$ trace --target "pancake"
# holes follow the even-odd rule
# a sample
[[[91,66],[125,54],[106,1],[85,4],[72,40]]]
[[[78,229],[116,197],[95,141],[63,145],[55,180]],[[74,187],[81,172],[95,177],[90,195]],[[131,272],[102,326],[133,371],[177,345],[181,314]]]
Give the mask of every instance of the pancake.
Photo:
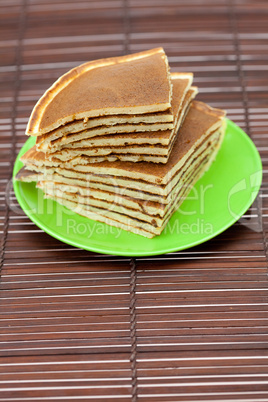
[[[26,131],[27,135],[37,136],[48,133],[63,125],[77,120],[93,118],[106,115],[129,114],[143,114],[163,112],[170,114],[172,92],[171,88],[168,62],[164,50],[160,48],[150,50],[130,55],[91,61],[71,70],[58,79],[45,93],[37,103],[32,112]]]
[[[145,132],[155,132],[167,130],[173,128],[173,122],[163,123],[159,123],[147,124],[143,123],[139,124],[116,124],[109,126],[103,125],[94,127],[94,128],[73,133],[66,135],[52,141],[43,141],[42,137],[37,137],[36,143],[38,150],[49,153],[54,153],[60,150],[65,147],[72,147],[75,143],[74,147],[79,147],[84,146],[84,144],[88,145],[92,139],[99,138],[105,136],[111,136],[116,134],[137,133],[137,134]]]
[[[196,153],[201,155],[205,152],[206,146],[206,140],[209,140],[212,134],[223,127],[223,122],[224,112],[217,109],[213,109],[202,103],[194,101],[180,131],[180,135],[176,139],[174,147],[167,165],[159,165],[142,162],[138,163],[116,162],[72,166],[67,164],[59,165],[54,162],[54,167],[51,166],[52,161],[47,161],[44,153],[36,151],[35,147],[28,151],[21,159],[28,169],[49,174],[55,173],[68,179],[73,180],[78,179],[83,183],[87,182],[101,184],[109,186],[126,188],[127,192],[131,189],[137,192],[143,191],[147,194],[155,194],[163,197],[167,197],[170,191],[176,183],[176,173],[184,169],[188,169],[192,154]]]
[[[92,195],[92,197],[110,201],[118,198],[122,203],[126,203],[136,204],[137,208],[141,208],[144,212],[155,211],[160,205],[163,207],[170,203],[176,197],[181,185],[183,184],[188,174],[195,171],[204,162],[211,152],[210,148],[215,147],[218,142],[218,138],[223,137],[224,127],[211,135],[202,146],[197,149],[194,153],[174,176],[166,186],[161,186],[153,185],[136,180],[112,178],[103,178],[105,182],[101,182],[99,177],[88,177],[82,174],[75,178],[66,176],[66,170],[63,175],[56,172],[48,174],[40,175],[39,181],[44,181],[56,187],[62,188],[69,192],[76,192],[84,196]],[[155,214],[160,212],[151,212]]]
[[[215,136],[217,137],[219,132],[224,132],[224,124],[220,129],[208,136],[203,143],[196,147],[191,157],[187,158],[181,166],[179,171],[171,177],[167,185],[159,185],[150,183],[135,179],[116,177],[105,175],[92,175],[77,172],[72,169],[60,168],[46,168],[40,164],[35,166],[32,161],[30,167],[32,175],[33,171],[41,173],[39,181],[45,181],[57,183],[57,185],[66,185],[82,187],[83,191],[99,189],[116,195],[129,197],[144,201],[149,201],[159,202],[163,204],[168,204],[172,198],[171,193],[186,173],[188,171],[195,168],[206,156],[210,143],[213,143]]]
[[[87,187],[81,186],[77,180],[70,184],[63,182],[63,178],[58,175],[54,175],[50,177],[40,177],[38,187],[43,189],[47,193],[51,195],[57,195],[61,196],[62,191],[66,194],[66,198],[72,201],[81,203],[128,214],[135,217],[139,215],[139,219],[146,221],[150,221],[152,215],[156,220],[163,217],[172,203],[179,197],[184,188],[188,186],[192,176],[196,175],[196,173],[208,160],[213,151],[216,147],[223,132],[219,131],[214,135],[210,145],[206,144],[206,152],[201,154],[201,158],[194,155],[189,166],[177,175],[177,183],[169,193],[169,200],[161,198],[157,201],[153,201],[148,195],[140,192],[133,197],[124,194],[124,190],[117,187],[110,186],[107,191],[101,189],[93,186],[91,182],[87,183]]]
[[[104,156],[91,156],[89,157],[85,155],[78,156],[71,159],[67,161],[74,166],[78,164],[97,163],[105,161],[112,162],[119,160],[123,161],[136,162],[141,162],[141,161],[157,163],[167,163],[178,133],[179,128],[183,122],[186,116],[190,106],[191,101],[196,95],[198,91],[196,87],[191,87],[185,97],[175,128],[175,129],[170,137],[170,131],[162,132],[160,136],[158,132],[156,137],[154,134],[156,133],[150,133],[150,139],[146,138],[147,134],[146,133],[143,135],[140,133],[137,141],[138,145],[142,142],[147,145],[153,145],[159,142],[161,146],[162,145],[166,145],[168,142],[168,146],[165,153],[163,148],[161,154],[157,154],[159,155],[144,154],[141,152],[140,154],[134,153],[122,154],[118,153],[116,154],[112,153],[108,155]],[[67,153],[65,155],[64,148],[61,155],[55,154],[57,158],[64,160],[69,157],[74,156]],[[117,135],[116,137],[122,137]]]
[[[158,165],[144,162],[134,163],[118,161],[113,162],[89,163],[82,165],[75,165],[59,162],[56,158],[48,159],[45,153],[40,152],[34,147],[28,151],[21,159],[26,167],[17,175],[17,179],[25,181],[38,180],[37,186],[43,190],[46,197],[51,198],[85,216],[115,226],[149,237],[160,234],[171,215],[183,201],[189,192],[192,186],[209,166],[217,153],[225,131],[224,111],[212,108],[201,102],[193,101],[176,138],[167,164]],[[26,168],[30,172],[27,177]]]
[[[94,175],[104,175],[128,178],[142,180],[146,182],[158,184],[166,184],[169,180],[191,154],[197,146],[201,144],[210,133],[220,128],[225,114],[222,110],[212,108],[201,102],[197,101],[193,101],[175,142],[167,164],[158,164],[142,162],[137,163],[117,161],[113,162],[88,163],[83,165],[77,165],[72,168],[77,173],[86,173]]]
[[[71,210],[86,217],[150,238],[162,232],[171,216],[183,202],[196,182],[210,166],[220,147],[226,127],[225,112],[193,100],[198,91],[196,87],[192,87],[193,73],[170,73],[167,58],[162,48],[156,48],[151,50],[130,55],[92,61],[71,70],[58,79],[45,93],[38,102],[33,110],[25,134],[36,137],[36,144],[21,157],[24,167],[16,174],[16,179],[26,183],[35,182],[38,189],[42,190],[45,198],[53,199]],[[57,204],[43,204],[57,206]]]
[[[66,163],[62,165],[56,160],[51,161],[47,159],[44,153],[37,151],[35,147],[28,151],[21,159],[26,166],[29,164],[41,167],[51,166],[52,162],[60,175],[62,171],[66,172],[70,171],[70,176],[79,176],[80,173],[90,175],[95,178],[102,177],[106,178],[112,177],[128,179],[141,180],[147,183],[159,185],[165,185],[169,180],[191,155],[197,147],[201,145],[208,136],[222,126],[223,120],[225,113],[221,110],[213,108],[199,101],[193,101],[176,140],[168,162],[164,165],[147,163],[145,162],[135,163],[118,161],[114,162],[86,163],[86,164],[73,166]]]
[[[173,175],[170,175],[166,184],[157,184],[144,181],[144,180],[125,177],[92,174],[82,173],[76,171],[72,169],[62,168],[56,168],[54,172],[68,180],[83,180],[87,187],[103,188],[110,189],[115,189],[109,191],[121,192],[124,194],[128,194],[138,198],[146,199],[159,200],[160,197],[162,202],[167,204],[170,200],[170,192],[180,179],[180,175],[184,174],[184,172],[191,168],[191,166],[195,160],[194,158],[202,159],[204,154],[205,156],[208,145],[213,139],[214,135],[220,131],[224,130],[224,125],[223,128],[212,133],[198,146],[185,158],[184,162],[180,164],[178,170],[177,169]]]
[[[70,144],[59,151],[48,156],[48,158],[53,157],[63,161],[72,161],[72,165],[81,164],[94,163],[106,160],[114,160],[134,161],[132,162],[147,160],[148,155],[152,157],[149,161],[166,163],[172,149],[176,136],[189,108],[191,102],[197,93],[197,87],[191,87],[179,102],[173,100],[175,113],[174,118],[174,129],[164,131],[117,135],[102,136],[91,140],[84,140]],[[88,155],[88,159],[83,157]],[[82,147],[76,147],[80,145]]]
[[[162,123],[162,122],[150,124],[143,123],[137,124],[127,124],[129,123],[121,124],[115,124],[110,126],[104,125],[97,126],[90,129],[68,134],[59,138],[57,138],[51,141],[48,139],[43,140],[43,136],[37,137],[36,143],[38,150],[45,152],[52,153],[56,152],[60,150],[66,146],[72,146],[72,144],[77,143],[76,146],[79,147],[83,146],[84,142],[92,138],[106,136],[121,133],[132,133],[155,132],[167,130],[173,128],[173,122]]]
[[[27,169],[24,167],[17,173],[16,178],[16,180],[24,182],[37,182],[42,179],[46,176],[39,172],[35,172]]]
[[[77,202],[69,195],[59,190],[55,193],[47,191],[45,197],[53,199],[73,211],[81,215],[97,221],[103,222],[109,225],[113,226],[150,238],[161,234],[174,211],[178,209],[189,193],[195,183],[209,167],[212,162],[218,148],[218,147],[213,148],[209,158],[201,165],[199,169],[195,170],[193,175],[189,177],[188,184],[187,186],[182,187],[178,196],[167,208],[163,217],[145,217],[142,213],[130,214],[130,209],[126,209],[118,213],[116,208],[112,210],[106,208],[96,207],[87,204],[81,203],[81,199]]]
[[[141,124],[149,125],[147,127],[152,127],[152,131],[154,129],[154,125],[158,123],[160,127],[164,127],[163,129],[173,128],[173,115],[170,110],[170,113],[160,112],[136,115],[128,115],[120,114],[113,116],[104,116],[93,118],[87,119],[75,120],[74,122],[68,123],[48,133],[38,136],[36,140],[38,147],[43,146],[42,149],[45,149],[45,147],[50,148],[51,142],[64,136],[66,136],[66,140],[69,134],[72,134],[88,130],[88,138],[95,136],[90,134],[90,129],[103,126],[108,127],[115,125],[127,125],[136,127]]]
[[[43,166],[48,167],[59,166],[61,162],[56,159],[52,158],[48,159],[45,153],[41,152],[38,151],[36,145],[35,145],[27,151],[20,159],[25,165],[33,164],[37,166],[43,167]]]
[[[53,153],[65,148],[76,148],[108,145],[116,145],[115,140],[119,138],[118,134],[120,134],[121,144],[126,145],[132,143],[138,143],[134,141],[143,138],[141,143],[145,143],[145,139],[155,138],[164,139],[168,145],[172,130],[175,126],[175,121],[181,111],[184,99],[189,89],[194,76],[190,73],[172,73],[171,77],[173,85],[172,112],[174,115],[174,122],[155,122],[150,124],[143,122],[139,124],[130,123],[125,119],[123,123],[120,123],[109,125],[107,121],[100,125],[101,120],[116,119],[116,117],[111,117],[107,116],[100,119],[99,124],[90,128],[85,129],[85,127],[80,131],[76,128],[74,123],[68,124],[72,126],[74,131],[70,131],[64,135],[59,133],[59,129],[51,133],[43,135],[37,138],[36,144],[38,149],[46,152]],[[92,123],[93,119],[89,119],[86,124]],[[81,123],[77,126],[81,127]],[[60,130],[64,130],[65,126]],[[120,120],[122,121],[122,115]]]
[[[103,222],[108,225],[112,226],[146,237],[150,238],[154,237],[154,233],[144,229],[142,224],[138,220],[133,224],[133,220],[130,219],[123,223],[115,219],[110,218],[106,216],[102,213],[92,212],[87,206],[83,207],[75,202],[69,201],[61,197],[52,196],[50,195],[46,195],[47,198],[50,198],[56,201],[60,204],[72,211],[95,221]]]

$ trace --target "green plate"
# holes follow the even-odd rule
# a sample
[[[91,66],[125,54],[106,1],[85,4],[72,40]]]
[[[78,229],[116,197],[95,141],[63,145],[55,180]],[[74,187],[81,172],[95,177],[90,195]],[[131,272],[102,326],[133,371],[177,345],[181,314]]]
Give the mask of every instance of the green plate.
[[[14,188],[17,199],[22,209],[36,225],[52,236],[68,244],[88,250],[101,253],[128,256],[151,256],[181,250],[200,244],[214,237],[229,227],[243,215],[253,202],[257,195],[261,184],[262,176],[262,166],[259,154],[255,146],[248,136],[236,125],[231,121],[227,119],[227,131],[221,148],[214,162],[210,168],[196,184],[178,211],[174,213],[161,235],[150,239],[83,217],[71,211],[52,200],[44,199],[42,191],[35,188],[35,183],[25,183],[14,180]],[[34,138],[30,138],[22,148],[15,163],[13,178],[22,166],[18,158],[34,145]]]

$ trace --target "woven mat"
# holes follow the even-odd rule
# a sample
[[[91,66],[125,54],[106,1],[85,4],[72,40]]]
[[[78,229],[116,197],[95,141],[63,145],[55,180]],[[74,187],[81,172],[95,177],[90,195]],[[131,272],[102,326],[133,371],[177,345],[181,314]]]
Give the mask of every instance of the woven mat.
[[[1,295],[0,318],[0,401],[160,401],[231,401],[268,402],[268,310],[267,273],[268,185],[268,4],[265,0],[91,0],[0,0],[0,7],[0,165]],[[201,246],[186,251],[150,258],[127,258],[96,254],[68,246],[47,235],[28,219],[17,204],[10,183],[14,160],[25,140],[24,132],[29,115],[38,98],[64,72],[85,61],[139,51],[157,46],[164,46],[173,71],[193,71],[200,90],[199,98],[214,106],[227,109],[229,117],[249,134],[262,156],[264,171],[263,185],[257,200],[242,219],[222,234]],[[258,225],[253,231],[248,222],[255,219]]]

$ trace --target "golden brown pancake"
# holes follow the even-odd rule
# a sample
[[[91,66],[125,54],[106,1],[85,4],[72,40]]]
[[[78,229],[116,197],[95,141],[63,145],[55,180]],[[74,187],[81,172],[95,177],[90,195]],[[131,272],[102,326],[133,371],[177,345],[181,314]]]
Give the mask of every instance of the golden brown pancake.
[[[138,163],[121,162],[93,164],[82,166],[68,167],[66,163],[60,166],[56,162],[48,161],[44,154],[33,148],[26,153],[22,159],[27,167],[42,173],[38,175],[39,186],[45,193],[46,197],[51,198],[83,215],[93,219],[137,233],[147,237],[152,237],[161,233],[171,215],[183,201],[193,185],[208,167],[214,158],[220,146],[224,133],[225,124],[224,117],[225,113],[218,109],[214,109],[200,102],[194,101],[191,106],[179,134],[176,139],[168,164],[159,166],[144,162]],[[36,174],[30,171],[30,176],[19,172],[18,179],[29,181],[36,178]],[[100,169],[96,171],[92,168],[97,165]],[[92,167],[88,173],[88,166]]]
[[[42,138],[46,135],[38,136],[36,140],[37,149],[49,153],[53,153],[58,151],[65,147],[72,147],[74,143],[76,147],[83,146],[84,142],[92,140],[106,136],[111,136],[117,134],[126,133],[130,135],[133,133],[141,134],[139,133],[150,132],[150,133],[172,129],[174,126],[173,122],[164,123],[160,122],[160,123],[147,124],[143,123],[139,124],[130,124],[126,123],[122,124],[114,124],[109,126],[103,125],[98,126],[88,129],[81,131],[68,134],[52,140]]]
[[[187,93],[183,101],[182,107],[177,118],[175,116],[175,129],[171,131],[167,130],[162,132],[140,133],[135,134],[131,133],[123,135],[105,136],[107,144],[111,136],[114,143],[120,145],[125,140],[124,144],[125,146],[122,153],[114,153],[114,147],[105,151],[105,147],[103,150],[98,147],[95,153],[92,152],[92,148],[87,147],[79,149],[75,148],[70,149],[67,147],[56,153],[48,155],[48,158],[52,157],[56,160],[67,161],[74,166],[80,164],[96,163],[106,161],[113,162],[117,160],[135,162],[141,162],[141,161],[157,163],[167,163],[178,133],[178,131],[186,116],[192,100],[197,95],[197,88],[192,86]],[[144,148],[135,146],[140,144],[144,144]],[[132,145],[132,140],[134,146],[131,148],[125,145]],[[101,154],[105,156],[96,156]],[[74,156],[78,154],[80,156]]]
[[[27,151],[20,159],[27,167],[30,165],[35,165],[38,167],[54,167],[59,166],[61,162],[58,160],[54,158],[47,158],[46,154],[37,150],[36,145],[35,145]]]
[[[195,170],[193,172],[189,172],[186,183],[181,187],[176,197],[166,208],[162,217],[160,216],[151,216],[140,211],[136,211],[127,207],[122,207],[122,205],[110,204],[96,202],[96,206],[92,204],[92,198],[90,199],[91,203],[83,202],[85,201],[73,194],[56,189],[56,191],[44,188],[46,198],[51,198],[79,214],[98,221],[150,238],[161,233],[173,212],[178,208],[185,199],[195,183],[209,167],[213,160],[218,148],[217,146],[211,148],[210,156]]]
[[[164,112],[157,112],[155,113],[142,114],[138,114],[132,115],[122,114],[107,116],[103,116],[94,118],[77,120],[66,124],[48,133],[38,136],[37,141],[37,145],[45,144],[49,145],[53,141],[65,135],[67,139],[69,135],[87,130],[90,134],[91,129],[104,126],[104,127],[108,127],[116,125],[133,125],[134,127],[141,124],[148,125],[148,128],[152,127],[152,131],[156,122],[160,126],[167,127],[163,129],[172,128],[173,124],[173,116],[172,112],[168,113]]]
[[[91,121],[97,119],[90,119],[84,124],[89,125],[90,122],[92,127],[79,129],[82,125],[80,120],[77,124],[73,123],[63,126],[53,132],[39,136],[36,142],[38,150],[51,153],[57,152],[63,148],[72,148],[89,147],[94,146],[94,140],[97,144],[95,145],[99,147],[105,144],[113,145],[120,132],[121,143],[128,145],[130,139],[136,138],[137,141],[143,137],[143,144],[145,138],[151,138],[167,139],[168,143],[171,136],[184,101],[193,79],[192,73],[172,73],[171,76],[173,87],[172,110],[174,117],[174,122],[156,122],[146,123],[142,122],[137,124],[129,122],[126,118],[122,119],[122,115],[118,117],[118,121],[115,125],[116,116],[103,116],[103,118],[98,118],[100,123],[95,125]],[[113,124],[107,124],[113,119]],[[69,126],[72,126],[72,131],[69,131]],[[68,132],[64,134],[67,126]],[[195,89],[195,96],[198,90]],[[129,115],[129,119],[134,117]],[[147,113],[146,117],[150,116]],[[136,114],[135,118],[139,117]]]
[[[175,142],[167,164],[158,164],[142,162],[137,163],[117,161],[113,162],[87,163],[82,165],[69,166],[66,164],[60,165],[59,161],[48,161],[44,153],[36,151],[35,147],[28,151],[21,159],[24,164],[35,163],[40,166],[49,166],[53,163],[61,169],[68,167],[73,173],[74,178],[76,174],[83,173],[95,176],[93,177],[103,176],[122,177],[137,180],[142,180],[149,183],[160,185],[165,185],[174,174],[197,147],[205,140],[208,135],[221,127],[225,113],[223,110],[213,108],[199,101],[193,101]]]
[[[175,142],[167,164],[160,164],[141,162],[137,163],[118,161],[113,162],[87,163],[83,165],[77,165],[72,168],[77,172],[80,172],[97,175],[104,175],[124,177],[138,179],[157,184],[166,184],[169,176],[173,176],[174,172],[189,155],[194,149],[194,147],[202,143],[206,137],[210,133],[221,127],[225,114],[222,110],[213,108],[199,101],[193,101]]]
[[[65,164],[58,166],[54,162],[54,167],[51,167],[51,162],[48,163],[43,153],[37,152],[34,147],[26,153],[21,159],[29,169],[46,174],[45,180],[54,180],[57,182],[107,191],[140,199],[160,202],[164,204],[169,204],[171,197],[171,192],[184,174],[191,169],[192,165],[196,163],[206,156],[207,144],[211,142],[213,137],[219,130],[223,131],[223,120],[224,112],[206,107],[199,102],[193,102],[192,113],[188,115],[182,128],[181,134],[176,141],[176,146],[172,153],[173,157],[173,161],[168,170],[163,165],[161,169],[154,165],[154,171],[159,174],[153,176],[152,164],[144,163],[136,164],[132,164],[133,173],[140,173],[139,166],[143,166],[144,174],[137,177],[129,174],[129,169],[125,172],[121,169],[121,175],[111,175],[111,169],[102,170],[102,173],[97,172],[87,172],[87,165],[83,171],[83,166],[72,167]],[[192,117],[198,117],[197,121],[202,122],[201,115],[205,115],[211,118],[210,125],[195,125],[195,121]],[[185,129],[188,120],[188,142]],[[161,181],[159,180],[161,171],[165,173]],[[128,168],[132,165],[126,162],[124,166]],[[110,163],[111,167],[118,164]],[[52,175],[50,179],[46,176]],[[121,167],[124,165],[120,163]]]
[[[48,133],[62,125],[78,120],[107,115],[126,114],[143,114],[164,111],[168,113],[171,106],[171,90],[168,61],[163,48],[154,49],[130,55],[92,61],[84,64],[71,70],[58,79],[45,93],[38,102],[33,110],[27,127],[26,134],[36,136]]]
[[[203,152],[196,151],[191,160],[187,161],[181,170],[176,176],[176,185],[173,186],[167,197],[161,197],[157,200],[145,193],[140,191],[133,195],[129,195],[123,187],[107,186],[103,188],[99,183],[89,182],[78,180],[69,180],[66,177],[56,174],[48,176],[41,175],[38,179],[39,183],[38,187],[42,188],[45,192],[47,190],[51,193],[59,191],[68,194],[68,199],[73,200],[79,199],[81,203],[95,206],[110,209],[114,206],[117,208],[129,209],[132,217],[135,211],[140,213],[140,219],[147,221],[152,216],[158,215],[162,218],[171,204],[178,196],[184,187],[187,186],[191,176],[196,175],[197,170],[206,163],[219,141],[222,132],[219,130],[212,135],[206,142]]]
[[[25,181],[38,181],[38,187],[42,189],[47,195],[63,197],[68,200],[86,205],[90,205],[99,208],[103,212],[104,209],[130,216],[149,223],[153,222],[155,227],[160,227],[170,210],[172,205],[174,205],[184,192],[191,185],[192,179],[196,177],[198,173],[213,158],[213,154],[220,145],[220,140],[223,136],[224,130],[218,130],[206,140],[205,146],[202,152],[196,151],[191,159],[187,162],[176,176],[177,180],[177,184],[173,187],[168,196],[168,200],[164,197],[154,200],[152,196],[148,196],[140,191],[136,194],[128,195],[123,188],[108,186],[108,189],[102,189],[99,183],[89,182],[81,180],[71,180],[55,173],[50,175],[37,174],[21,169],[18,179]]]

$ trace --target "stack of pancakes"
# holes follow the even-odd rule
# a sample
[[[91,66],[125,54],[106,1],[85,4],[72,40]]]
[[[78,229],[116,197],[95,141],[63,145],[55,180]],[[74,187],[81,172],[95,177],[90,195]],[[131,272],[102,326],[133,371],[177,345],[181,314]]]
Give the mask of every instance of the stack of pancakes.
[[[46,197],[51,198],[82,215],[148,237],[152,237],[160,234],[171,215],[186,197],[193,185],[209,166],[214,158],[220,146],[224,133],[224,112],[193,100],[197,92],[197,88],[191,86],[193,78],[191,73],[169,73],[168,61],[162,48],[136,54],[86,63],[62,76],[44,95],[34,108],[27,129],[27,134],[37,137],[35,146],[28,151],[21,159],[25,167],[17,174],[17,179],[24,181],[37,181],[37,187],[43,190]]]

